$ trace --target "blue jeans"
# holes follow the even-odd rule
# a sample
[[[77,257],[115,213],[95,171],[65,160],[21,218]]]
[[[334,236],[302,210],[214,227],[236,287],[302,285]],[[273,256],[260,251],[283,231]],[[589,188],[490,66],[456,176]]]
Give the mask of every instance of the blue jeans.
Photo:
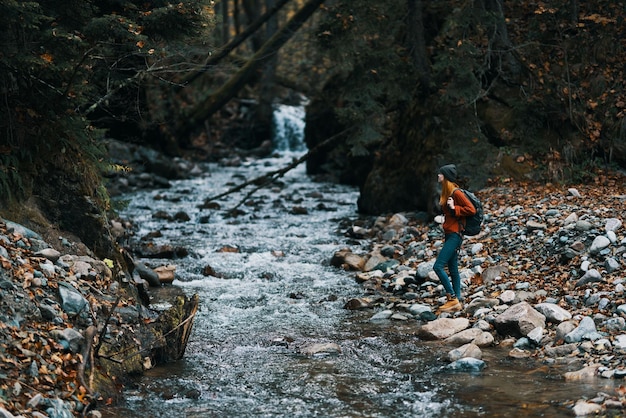
[[[458,255],[462,240],[461,234],[456,233],[445,234],[445,241],[443,247],[439,253],[435,263],[433,269],[444,287],[446,293],[461,299],[461,281],[458,266]],[[452,284],[444,269],[447,264],[450,275],[452,279]]]

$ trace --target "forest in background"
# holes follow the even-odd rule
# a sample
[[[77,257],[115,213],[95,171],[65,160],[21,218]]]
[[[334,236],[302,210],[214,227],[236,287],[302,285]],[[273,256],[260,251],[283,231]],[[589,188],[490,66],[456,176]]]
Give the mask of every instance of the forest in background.
[[[3,215],[19,213],[23,202],[33,202],[49,220],[74,233],[102,255],[111,251],[111,243],[99,237],[107,229],[109,205],[105,181],[107,172],[125,169],[107,163],[105,145],[108,138],[149,146],[170,155],[214,161],[235,150],[252,149],[271,139],[273,105],[308,99],[306,141],[311,150],[329,138],[336,138],[307,161],[308,171],[360,186],[359,210],[367,214],[404,210],[432,210],[433,172],[439,163],[454,161],[477,189],[492,177],[559,182],[585,182],[599,169],[617,169],[626,167],[626,142],[624,78],[626,11],[623,2],[563,0],[541,1],[472,0],[460,1],[394,0],[383,2],[368,0],[339,1],[308,0],[140,1],[27,1],[5,0],[0,3],[5,31],[0,46],[0,196]]]

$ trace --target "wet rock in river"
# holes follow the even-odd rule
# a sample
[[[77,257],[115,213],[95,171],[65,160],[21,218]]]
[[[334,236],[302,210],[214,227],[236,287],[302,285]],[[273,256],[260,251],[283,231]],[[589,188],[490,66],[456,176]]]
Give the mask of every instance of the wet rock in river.
[[[338,344],[334,343],[316,343],[307,345],[300,348],[300,353],[308,356],[312,356],[326,354],[337,354],[341,353],[341,348]]]
[[[486,363],[482,360],[470,357],[464,357],[466,358],[461,358],[445,366],[446,370],[457,372],[478,372],[484,369]]]
[[[468,343],[463,345],[448,352],[448,361],[454,362],[463,358],[467,358],[482,359],[482,352],[480,348],[476,345],[472,343]]]

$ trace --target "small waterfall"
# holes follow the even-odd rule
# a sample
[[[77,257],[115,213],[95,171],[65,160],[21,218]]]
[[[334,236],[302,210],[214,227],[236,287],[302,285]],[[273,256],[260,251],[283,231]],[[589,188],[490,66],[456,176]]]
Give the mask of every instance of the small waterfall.
[[[280,104],[275,106],[273,117],[274,121],[273,134],[274,149],[278,151],[304,152],[307,148],[304,142],[305,112],[304,105],[293,106],[291,105]]]

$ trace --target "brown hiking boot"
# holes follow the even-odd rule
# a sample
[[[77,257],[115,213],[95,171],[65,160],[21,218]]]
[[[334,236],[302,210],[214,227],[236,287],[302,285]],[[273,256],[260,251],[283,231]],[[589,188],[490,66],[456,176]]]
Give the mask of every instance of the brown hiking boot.
[[[457,298],[450,295],[446,295],[447,297],[447,302],[441,306],[439,307],[438,312],[455,312],[459,311],[463,309],[463,307],[461,303]]]

